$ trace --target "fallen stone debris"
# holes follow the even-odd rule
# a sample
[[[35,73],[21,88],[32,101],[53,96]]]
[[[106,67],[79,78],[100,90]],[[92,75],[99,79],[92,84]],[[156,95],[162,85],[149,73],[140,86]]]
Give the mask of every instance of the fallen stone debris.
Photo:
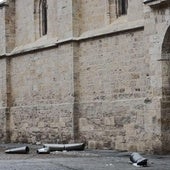
[[[133,152],[130,156],[130,160],[133,164],[133,165],[137,167],[142,167],[140,166],[146,167],[147,165],[147,159],[143,157],[138,153],[137,152]]]
[[[40,154],[49,154],[50,152],[59,151],[81,151],[85,149],[85,144],[83,143],[77,143],[73,144],[45,144],[44,143],[43,148],[37,149],[37,153]],[[5,150],[5,153],[10,154],[28,154],[30,149],[29,148],[28,146],[22,146],[24,147],[19,147]]]
[[[30,149],[29,148],[28,146],[24,146],[22,147],[14,148],[6,150],[5,153],[10,154],[28,154]]]
[[[50,151],[48,147],[45,148],[37,149],[37,153],[40,154],[50,154]]]
[[[47,154],[51,152],[58,151],[80,151],[84,150],[85,146],[85,144],[83,143],[76,143],[74,144],[45,144],[44,143],[43,148],[37,150],[37,153],[40,154]]]

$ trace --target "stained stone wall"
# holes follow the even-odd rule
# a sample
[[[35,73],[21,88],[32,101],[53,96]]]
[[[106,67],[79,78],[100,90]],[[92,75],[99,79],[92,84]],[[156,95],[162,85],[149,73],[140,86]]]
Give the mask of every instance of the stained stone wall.
[[[16,20],[15,9],[16,11],[15,6],[15,1],[13,0],[8,0],[9,4],[8,2],[8,5],[6,5],[5,12],[5,28],[6,44],[9,44],[6,47],[6,52],[8,53],[12,51],[14,49],[15,45],[15,38],[16,40],[15,32],[16,30],[15,25],[16,27],[15,22]]]
[[[34,7],[33,0],[30,2],[31,1],[26,1],[18,0],[15,2],[16,10],[16,21],[15,19],[16,25],[16,37],[15,42],[16,40],[16,46],[19,46],[27,44],[33,42],[35,40],[34,31]]]
[[[6,97],[7,90],[6,85],[7,87],[6,80],[6,59],[1,59],[0,66],[1,71],[0,74],[0,127],[1,135],[0,133],[1,142],[4,142],[6,139],[6,118],[7,102],[7,95]]]
[[[101,0],[95,1],[91,1],[89,0],[85,1],[81,0],[81,10],[80,12],[82,16],[81,25],[81,32],[83,32],[96,29],[98,28],[102,28],[105,24],[105,12],[106,6],[105,2]],[[93,6],[93,8],[89,8],[89,6]]]

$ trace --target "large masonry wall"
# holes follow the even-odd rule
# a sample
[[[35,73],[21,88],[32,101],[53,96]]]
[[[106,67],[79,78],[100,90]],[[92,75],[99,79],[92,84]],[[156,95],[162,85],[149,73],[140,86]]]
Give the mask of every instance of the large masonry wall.
[[[10,63],[11,65],[11,89],[12,93],[11,120],[11,140],[17,142],[32,142],[34,143],[39,141],[44,142],[58,142],[62,140],[62,142],[70,140],[72,137],[72,125],[73,103],[73,94],[72,71],[72,45],[63,45],[55,49],[51,49],[26,55],[23,55],[12,58]]]
[[[150,82],[149,81],[149,66],[144,55],[143,41],[143,30],[135,30],[119,34],[111,35],[102,38],[98,38],[88,41],[83,42],[80,44],[79,75],[79,102],[80,117],[79,122],[80,138],[86,138],[90,147],[97,148],[114,148],[124,150],[128,149],[131,150],[147,150],[150,146],[149,137],[150,133],[145,126],[146,120],[149,114],[146,110],[146,105],[145,100],[149,91]],[[152,127],[150,127],[150,131],[152,131]]]
[[[121,15],[116,0],[47,0],[47,34],[42,35],[42,22],[40,4],[40,0],[31,0],[27,1],[19,0],[8,0],[6,4],[0,4],[0,28],[1,32],[0,37],[0,128],[1,133],[0,136],[1,141],[31,143],[42,142],[58,143],[81,142],[85,142],[89,148],[128,150],[131,151],[145,151],[161,153],[163,151],[169,151],[166,147],[170,141],[169,132],[169,64],[161,59],[169,59],[170,24],[168,3],[160,3],[163,1],[150,1],[149,4],[144,4],[143,1],[129,0],[128,5],[127,14]]]

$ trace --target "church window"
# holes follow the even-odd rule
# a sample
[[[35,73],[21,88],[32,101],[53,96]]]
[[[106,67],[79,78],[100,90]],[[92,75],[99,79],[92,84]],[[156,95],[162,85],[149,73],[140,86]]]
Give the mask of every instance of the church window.
[[[118,12],[117,10],[118,16],[125,15],[127,14],[128,4],[128,0],[117,0],[117,8]]]
[[[40,34],[45,35],[47,34],[47,0],[43,0],[41,1],[40,2],[40,6],[41,10],[40,8],[41,14],[41,29],[42,33]]]
[[[47,11],[47,0],[34,0],[34,16],[35,32],[35,38],[37,39],[47,34],[48,27],[47,20],[48,22]]]

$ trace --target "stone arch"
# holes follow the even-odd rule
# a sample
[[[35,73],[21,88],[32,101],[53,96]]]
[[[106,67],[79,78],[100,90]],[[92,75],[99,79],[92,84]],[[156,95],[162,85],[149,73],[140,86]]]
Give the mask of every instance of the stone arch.
[[[161,111],[161,122],[162,140],[162,146],[163,152],[170,152],[170,144],[169,146],[170,140],[170,26],[169,26],[164,37],[164,38],[162,46],[162,83],[162,94]]]
[[[170,27],[168,28],[163,41],[162,48],[162,85],[163,99],[166,100],[167,100],[170,94],[169,89],[170,91]]]

